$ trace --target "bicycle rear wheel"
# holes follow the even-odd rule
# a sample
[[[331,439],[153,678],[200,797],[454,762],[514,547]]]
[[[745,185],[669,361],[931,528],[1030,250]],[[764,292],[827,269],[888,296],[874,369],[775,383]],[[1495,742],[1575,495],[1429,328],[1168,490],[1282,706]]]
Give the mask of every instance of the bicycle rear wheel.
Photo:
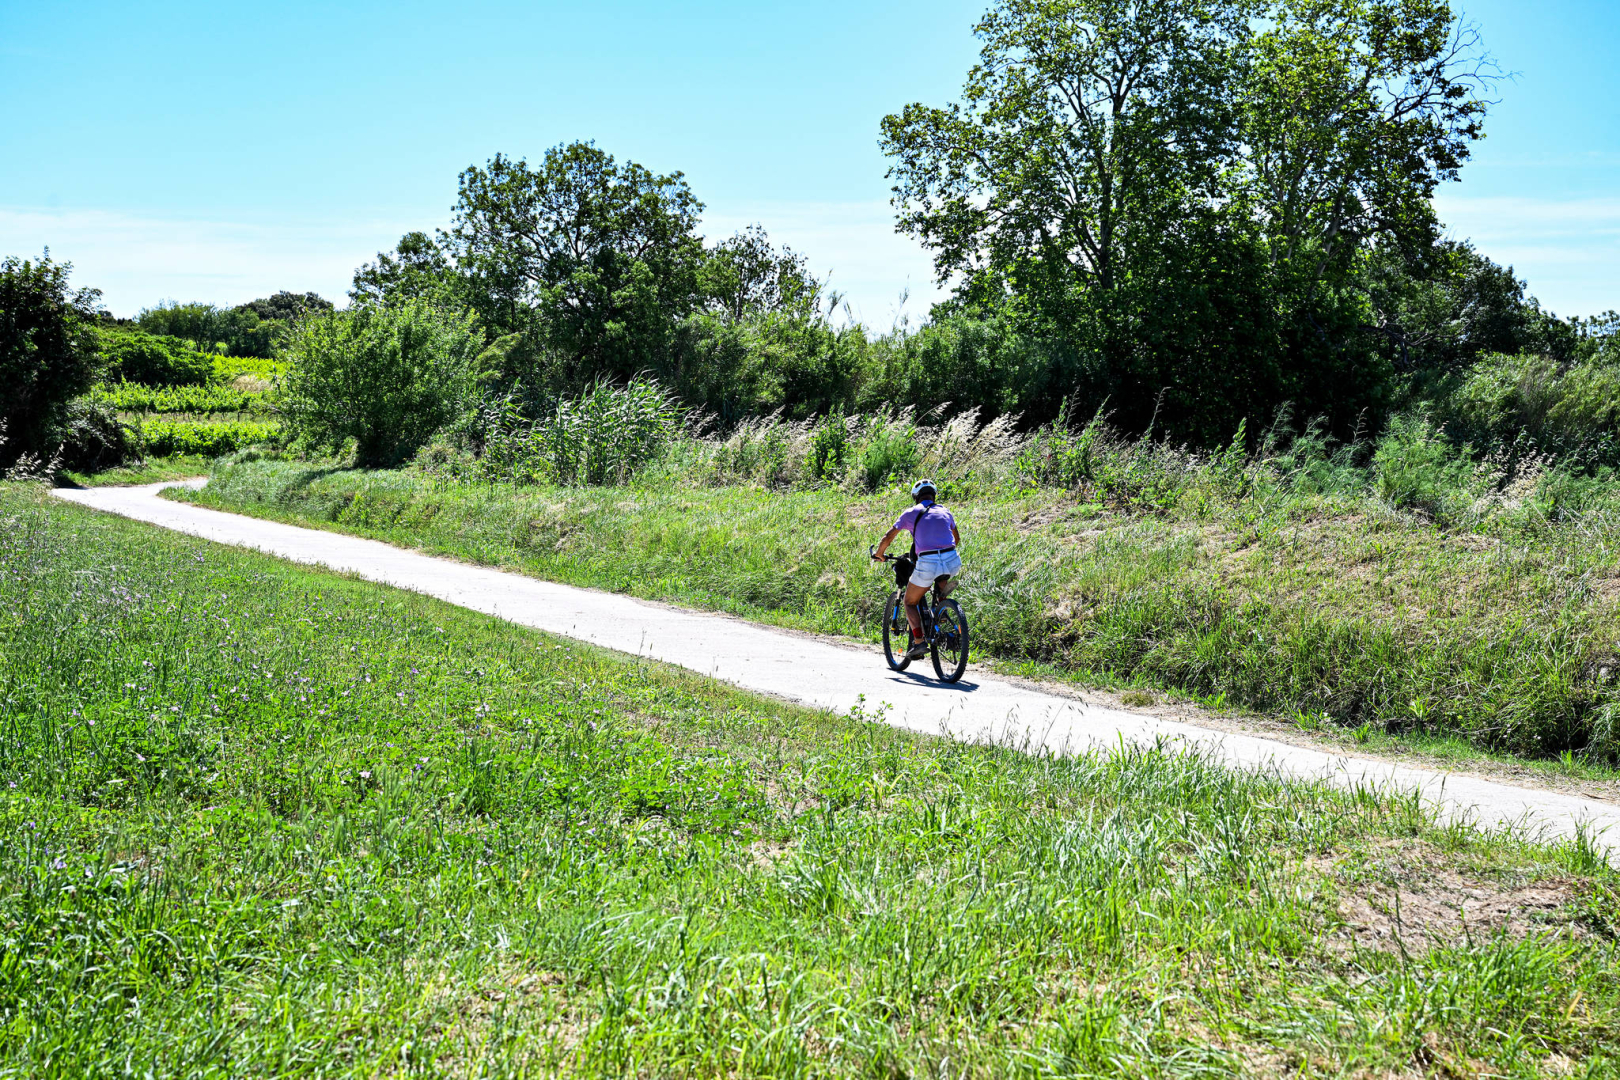
[[[882,636],[885,655],[889,667],[895,671],[904,671],[910,664],[908,653],[911,636],[904,600],[905,596],[904,589],[898,589],[889,599],[883,616]]]
[[[963,676],[968,662],[969,632],[966,616],[956,601],[947,599],[939,602],[934,613],[935,632],[931,648],[932,662],[939,680],[953,684]]]

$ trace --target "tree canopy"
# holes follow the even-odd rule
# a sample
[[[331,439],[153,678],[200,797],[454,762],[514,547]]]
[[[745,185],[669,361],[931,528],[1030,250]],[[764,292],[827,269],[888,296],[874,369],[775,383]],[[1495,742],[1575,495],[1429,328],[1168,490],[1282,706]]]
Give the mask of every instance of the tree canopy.
[[[961,310],[1005,311],[1052,343],[1050,378],[1020,405],[1049,415],[1059,393],[1109,401],[1128,425],[1157,417],[1188,436],[1207,441],[1288,401],[1347,426],[1383,401],[1388,360],[1374,345],[1365,270],[1379,246],[1415,267],[1431,257],[1438,232],[1430,200],[1437,183],[1454,176],[1480,131],[1488,69],[1444,0],[1001,0],[976,27],[983,46],[958,103],[938,108],[915,103],[882,121],[900,226],[932,250],[940,281],[953,283]]]

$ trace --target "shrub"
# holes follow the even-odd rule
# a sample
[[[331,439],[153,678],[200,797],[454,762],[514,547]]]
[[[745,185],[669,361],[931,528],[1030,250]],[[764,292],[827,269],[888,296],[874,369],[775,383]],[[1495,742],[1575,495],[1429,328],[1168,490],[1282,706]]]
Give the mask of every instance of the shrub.
[[[1455,388],[1435,402],[1435,417],[1459,438],[1488,449],[1513,447],[1576,457],[1590,463],[1620,464],[1620,367],[1600,359],[1567,365],[1543,356],[1495,354],[1484,359],[1467,374]]]
[[[357,461],[369,465],[393,465],[411,456],[439,430],[475,404],[477,389],[475,361],[480,341],[469,316],[451,314],[419,301],[408,301],[396,306],[365,307],[310,316],[300,325],[287,350],[288,369],[283,410],[291,437],[310,446],[334,449],[353,439]]]
[[[844,475],[850,450],[850,432],[848,423],[841,410],[823,418],[812,430],[806,464],[806,470],[812,480],[837,483]]]
[[[123,381],[151,386],[203,386],[213,380],[214,360],[192,349],[180,339],[159,337],[139,331],[104,329],[99,332],[101,352],[105,358],[105,377],[114,381]]]
[[[0,424],[7,438],[0,446],[0,471],[25,458],[47,458],[56,450],[59,425],[64,421],[70,401],[90,388],[99,364],[96,339],[91,326],[98,294],[91,290],[69,291],[70,264],[53,263],[47,256],[36,262],[10,258],[0,261]]]
[[[917,445],[917,430],[908,413],[897,418],[886,415],[873,416],[863,427],[857,456],[859,481],[867,492],[876,491],[894,477],[905,477],[915,472],[921,462],[921,454]]]
[[[121,465],[140,456],[141,448],[140,434],[134,427],[119,420],[112,408],[102,402],[81,398],[69,404],[60,429],[60,467],[81,472],[93,472]]]

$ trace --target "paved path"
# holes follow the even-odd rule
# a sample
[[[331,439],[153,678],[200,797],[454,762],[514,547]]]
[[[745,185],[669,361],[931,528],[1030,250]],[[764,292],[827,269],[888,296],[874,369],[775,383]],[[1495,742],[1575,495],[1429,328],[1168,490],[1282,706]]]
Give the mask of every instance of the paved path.
[[[415,553],[385,543],[215,511],[158,498],[161,484],[140,487],[57,490],[60,498],[221,543],[253,548],[300,563],[321,565],[427,595],[535,628],[684,667],[745,688],[836,711],[848,711],[863,695],[868,706],[887,702],[889,723],[916,731],[1061,750],[1162,740],[1206,749],[1236,767],[1269,769],[1290,777],[1321,778],[1347,788],[1359,784],[1421,790],[1447,816],[1465,815],[1487,825],[1526,824],[1554,837],[1571,835],[1582,821],[1600,833],[1612,859],[1620,861],[1619,804],[1301,747],[1250,735],[1228,733],[1087,704],[969,673],[956,687],[890,671],[873,652],[783,633],[722,615],[671,609],[619,595],[572,587]]]

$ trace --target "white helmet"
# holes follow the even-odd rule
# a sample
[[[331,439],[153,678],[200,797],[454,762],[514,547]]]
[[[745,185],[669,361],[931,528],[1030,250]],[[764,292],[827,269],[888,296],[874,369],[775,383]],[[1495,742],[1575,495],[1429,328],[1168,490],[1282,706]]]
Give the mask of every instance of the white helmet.
[[[924,478],[916,482],[911,489],[911,493],[914,499],[921,499],[925,491],[929,492],[931,496],[937,494],[937,490],[934,482],[930,479]]]

